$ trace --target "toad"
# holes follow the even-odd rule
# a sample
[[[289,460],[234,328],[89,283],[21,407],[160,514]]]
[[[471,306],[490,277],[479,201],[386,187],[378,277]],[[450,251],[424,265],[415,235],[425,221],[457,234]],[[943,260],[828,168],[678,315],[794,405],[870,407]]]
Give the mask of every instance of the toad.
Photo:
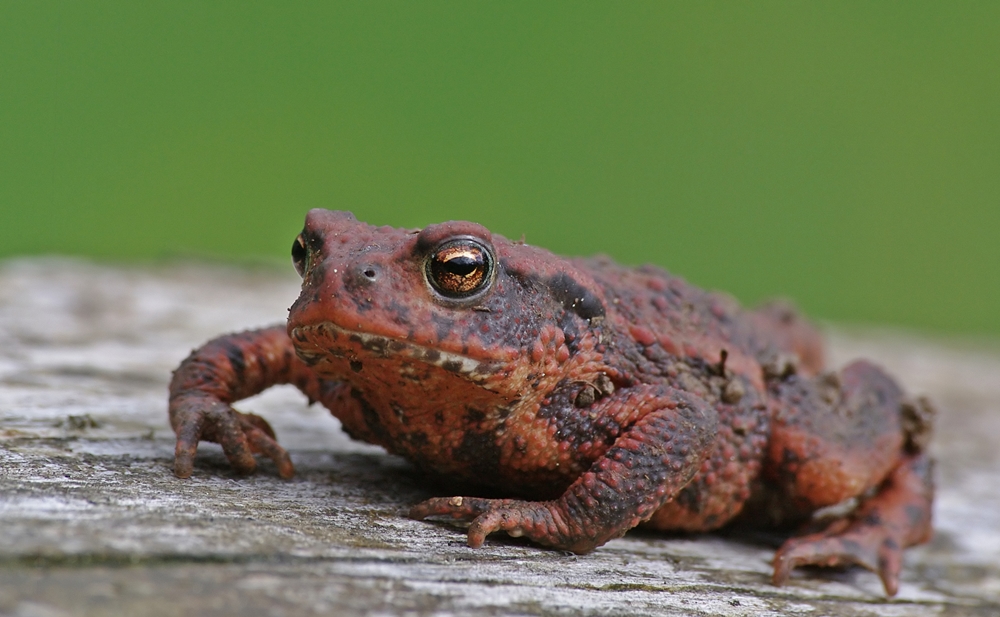
[[[457,487],[486,487],[492,492],[433,498],[412,507],[411,518],[444,517],[468,521],[468,545],[479,548],[494,531],[524,537],[541,545],[584,554],[637,526],[674,531],[710,531],[729,524],[810,528],[786,541],[774,557],[773,583],[782,584],[796,566],[860,565],[879,574],[888,596],[897,592],[903,549],[929,540],[933,488],[927,447],[933,411],[923,399],[910,399],[882,369],[861,359],[835,372],[824,369],[821,336],[789,307],[778,303],[747,311],[728,296],[699,289],[657,267],[626,268],[606,258],[570,259],[492,234],[479,224],[453,221],[417,229],[377,227],[360,222],[349,212],[312,210],[292,247],[293,262],[302,279],[301,294],[290,309],[287,324],[222,336],[194,351],[173,374],[169,398],[170,420],[176,435],[175,475],[190,477],[199,441],[217,442],[237,472],[253,472],[256,454],[272,460],[281,478],[293,476],[293,464],[264,418],[232,409],[231,404],[276,384],[294,384],[310,399],[326,406],[351,437],[378,445]],[[823,520],[813,514],[851,501],[857,504]]]

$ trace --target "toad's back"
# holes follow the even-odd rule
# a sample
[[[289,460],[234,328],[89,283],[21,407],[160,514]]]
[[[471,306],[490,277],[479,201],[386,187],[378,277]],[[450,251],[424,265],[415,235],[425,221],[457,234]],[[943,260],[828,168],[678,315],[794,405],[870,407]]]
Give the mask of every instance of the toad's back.
[[[638,345],[641,354],[650,359],[671,360],[677,357],[698,358],[710,363],[720,362],[720,351],[727,350],[727,366],[745,370],[748,377],[755,377],[764,371],[797,369],[800,374],[815,375],[823,369],[824,357],[822,338],[817,330],[805,320],[786,302],[772,302],[755,311],[746,310],[731,296],[698,288],[658,267],[648,265],[635,268],[623,267],[606,258],[578,259],[579,267],[588,271],[603,289],[611,312],[617,314],[618,322]],[[783,362],[796,364],[792,367],[775,364]]]

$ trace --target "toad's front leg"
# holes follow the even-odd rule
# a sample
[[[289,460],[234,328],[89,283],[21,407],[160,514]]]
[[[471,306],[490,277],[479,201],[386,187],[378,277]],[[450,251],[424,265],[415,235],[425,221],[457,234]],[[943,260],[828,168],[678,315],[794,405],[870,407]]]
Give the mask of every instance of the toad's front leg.
[[[256,394],[273,385],[290,383],[295,385],[312,400],[320,400],[331,407],[327,399],[335,398],[335,383],[319,379],[312,370],[297,357],[284,325],[227,335],[210,341],[187,357],[174,373],[170,386],[169,411],[171,424],[177,436],[175,455],[175,474],[182,479],[191,476],[197,444],[202,440],[219,443],[233,467],[241,473],[250,473],[257,467],[253,454],[263,454],[274,461],[281,476],[287,479],[293,475],[294,469],[287,453],[276,441],[274,432],[262,417],[233,410],[230,403]]]
[[[625,400],[615,402],[635,408],[638,419],[589,470],[576,479],[560,498],[550,501],[497,500],[469,497],[435,498],[413,506],[410,517],[421,519],[431,516],[445,516],[472,521],[468,534],[468,545],[478,548],[489,533],[504,531],[513,536],[524,536],[541,544],[578,553],[585,553],[623,534],[645,520],[689,483],[708,454],[716,436],[718,419],[714,409],[698,397],[664,386],[642,386],[623,394]]]

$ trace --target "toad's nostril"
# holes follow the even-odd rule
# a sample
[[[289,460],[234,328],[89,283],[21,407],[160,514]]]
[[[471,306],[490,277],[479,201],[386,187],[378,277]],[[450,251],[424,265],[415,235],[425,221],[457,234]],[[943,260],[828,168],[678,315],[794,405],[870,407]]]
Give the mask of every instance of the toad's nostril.
[[[370,288],[375,286],[379,283],[382,273],[382,269],[378,264],[361,262],[354,264],[344,270],[345,283],[350,286],[358,286],[366,288]]]

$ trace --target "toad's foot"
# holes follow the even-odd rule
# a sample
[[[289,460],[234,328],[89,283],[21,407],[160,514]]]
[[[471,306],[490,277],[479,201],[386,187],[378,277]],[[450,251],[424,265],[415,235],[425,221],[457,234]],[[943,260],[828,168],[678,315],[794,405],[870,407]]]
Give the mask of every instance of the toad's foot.
[[[256,468],[255,453],[273,459],[282,478],[290,478],[295,472],[287,452],[276,442],[274,431],[262,417],[236,411],[229,404],[258,393],[273,385],[293,383],[312,400],[321,400],[326,404],[331,388],[323,388],[323,383],[296,355],[283,325],[267,328],[226,335],[208,342],[185,359],[174,373],[170,386],[169,412],[171,424],[177,436],[175,455],[175,475],[181,478],[191,477],[198,443],[203,440],[219,443],[231,464],[240,473],[252,473]]]
[[[862,505],[852,518],[835,521],[825,531],[788,540],[775,555],[773,581],[777,586],[785,582],[795,567],[806,565],[828,566],[857,565],[878,573],[888,596],[897,594],[903,548],[928,541],[931,531],[931,500],[933,492],[929,461],[924,454],[905,459],[881,486],[878,493]]]
[[[410,510],[409,517],[419,520],[433,516],[448,516],[457,520],[472,521],[468,533],[468,546],[478,548],[484,543],[486,536],[494,532],[505,531],[512,537],[524,536],[541,544],[580,553],[592,550],[592,543],[574,540],[565,516],[556,505],[550,502],[531,502],[507,499],[489,499],[470,497],[432,498],[415,506]]]
[[[172,400],[172,411],[177,437],[175,452],[175,476],[182,478],[190,477],[193,471],[194,459],[198,444],[202,440],[220,443],[228,460],[239,473],[248,474],[256,470],[255,454],[261,454],[273,460],[281,477],[287,479],[294,475],[294,468],[287,451],[277,443],[273,429],[265,420],[257,415],[239,412],[223,402],[206,397],[194,396]]]

